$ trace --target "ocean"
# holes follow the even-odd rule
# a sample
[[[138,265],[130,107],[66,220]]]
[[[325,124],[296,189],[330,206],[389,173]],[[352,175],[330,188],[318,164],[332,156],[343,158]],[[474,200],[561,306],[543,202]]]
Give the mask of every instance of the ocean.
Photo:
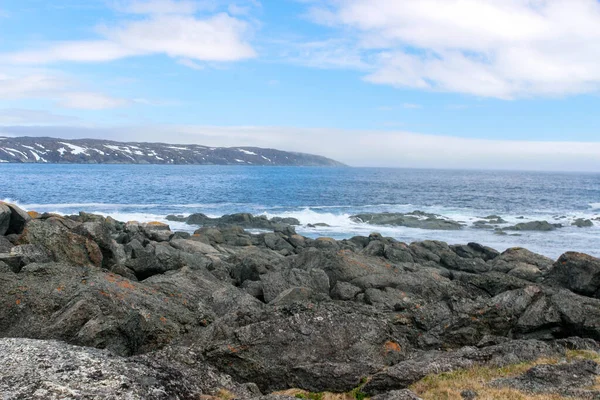
[[[600,216],[600,173],[577,173],[355,168],[215,166],[141,165],[85,165],[1,164],[0,169],[0,199],[16,203],[28,210],[71,214],[83,211],[111,216],[118,220],[163,221],[168,214],[187,214],[200,212],[213,217],[239,212],[297,218],[303,225],[297,228],[298,233],[311,237],[327,236],[339,239],[376,232],[407,242],[426,240],[441,240],[453,244],[476,242],[501,250],[518,246],[555,258],[567,251],[578,251],[600,257],[600,219],[590,228],[578,228],[570,225],[576,218],[596,218]],[[468,225],[460,231],[443,231],[387,226],[375,226],[351,221],[351,215],[368,212],[410,212],[417,210],[438,214]],[[567,226],[550,232],[519,232],[520,236],[499,236],[492,231],[476,229],[470,226],[474,221],[491,214],[499,215],[510,225],[539,219]],[[178,223],[168,222],[174,230],[193,231],[196,227]],[[305,225],[325,222],[329,227],[310,228]]]

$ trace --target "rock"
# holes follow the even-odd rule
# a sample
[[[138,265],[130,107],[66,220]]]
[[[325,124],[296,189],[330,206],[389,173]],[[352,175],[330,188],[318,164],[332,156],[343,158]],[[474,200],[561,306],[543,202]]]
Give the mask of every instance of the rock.
[[[0,309],[0,337],[25,337],[43,339],[56,339],[79,345],[106,348],[117,354],[128,355],[159,349],[184,333],[203,326],[216,315],[252,303],[254,308],[261,307],[261,303],[237,288],[220,282],[206,270],[193,270],[186,268],[165,274],[152,276],[143,282],[136,282],[94,267],[69,265],[59,263],[35,264],[24,266],[18,274],[1,274],[0,279],[0,299],[5,306]]]
[[[10,226],[11,210],[7,205],[0,203],[0,236],[4,236],[7,232]]]
[[[284,218],[276,217],[269,219],[263,215],[256,216],[246,213],[242,213],[227,215],[217,218],[212,218],[198,212],[187,217],[183,217],[171,215],[167,216],[166,219],[172,221],[185,222],[192,225],[201,225],[207,227],[229,227],[234,226],[249,229],[267,229],[272,230],[276,228],[282,229],[283,226],[300,225],[300,222],[294,218]]]
[[[463,390],[461,393],[461,395],[462,399],[467,400],[474,400],[478,397],[478,393],[476,391],[472,390]]]
[[[339,300],[353,300],[356,296],[358,294],[362,292],[362,289],[351,284],[346,282],[339,281],[335,285],[331,292],[331,298]]]
[[[8,253],[13,246],[14,248],[14,244],[5,237],[4,236],[0,236],[0,253]]]
[[[20,257],[23,264],[24,265],[32,263],[46,263],[52,261],[51,256],[42,246],[28,244],[24,245],[14,246],[10,251],[10,255]]]
[[[413,243],[409,246],[415,262],[425,262],[432,261],[437,264],[449,269],[468,272],[480,273],[489,271],[492,268],[482,258],[474,257],[475,252],[471,252],[468,257],[462,257],[445,242],[437,241],[424,241]]]
[[[558,259],[553,268],[546,278],[545,283],[566,288],[576,293],[586,296],[600,298],[600,259],[595,258],[581,253],[571,252],[567,252]]]
[[[505,251],[499,256],[495,258],[491,262],[493,270],[505,273],[534,282],[537,282],[553,268],[554,261],[546,257],[534,253],[526,249],[520,248],[510,248]]]
[[[354,222],[365,223],[376,225],[383,225],[402,226],[414,228],[438,230],[458,230],[462,229],[463,225],[457,222],[442,218],[438,215],[419,212],[414,212],[405,214],[401,213],[381,213],[363,214],[355,215],[350,217]]]
[[[407,389],[399,390],[392,391],[374,396],[369,399],[373,400],[423,400],[413,392]]]
[[[112,236],[114,228],[111,223],[101,216],[95,216],[92,219],[90,214],[81,217],[87,221],[80,224],[72,229],[71,231],[87,238],[95,242],[99,247],[103,257],[102,262],[103,267],[108,268],[116,264],[123,264],[127,258],[123,247],[116,242]]]
[[[279,294],[288,289],[295,287],[302,287],[311,289],[318,293],[322,293],[328,296],[330,287],[328,275],[323,270],[317,269],[312,269],[308,271],[299,269],[291,269],[278,272],[273,272],[265,274],[260,277],[262,284],[265,302],[269,303],[275,299]]]
[[[576,226],[580,228],[589,227],[593,227],[594,225],[592,221],[588,219],[578,218],[571,224],[574,226]]]
[[[370,395],[387,392],[393,390],[404,389],[428,375],[473,367],[484,363],[490,366],[500,367],[517,363],[536,360],[542,357],[549,357],[564,354],[564,350],[557,346],[552,346],[543,342],[532,340],[526,341],[513,341],[480,349],[472,347],[466,347],[450,352],[431,351],[418,353],[418,356],[398,363],[381,372],[376,373],[368,383],[361,390]]]
[[[282,292],[274,299],[270,303],[271,305],[276,306],[290,305],[294,303],[309,303],[323,301],[329,299],[329,297],[321,293],[316,292],[310,288],[302,287],[292,287],[294,288],[287,289]]]
[[[532,222],[521,223],[511,226],[503,228],[504,230],[515,231],[552,231],[558,228],[562,228],[562,224],[552,224],[546,221],[530,221]]]
[[[20,240],[22,244],[30,244],[42,247],[47,253],[51,255],[54,261],[67,262],[77,265],[92,265],[98,267],[102,266],[103,256],[98,244],[92,240],[71,231],[78,224],[67,221],[67,219],[55,217],[51,217],[45,220],[40,219],[30,220],[26,225]]]
[[[5,212],[5,207],[10,210],[10,217],[8,229],[4,233],[5,235],[14,234],[21,234],[27,222],[31,220],[29,214],[17,206],[13,204],[5,203],[0,203],[4,207],[0,211],[6,219]]]
[[[589,387],[595,385],[597,376],[600,375],[600,368],[596,362],[589,360],[583,360],[570,363],[554,365],[550,364],[537,365],[523,374],[513,378],[504,378],[493,381],[490,385],[494,387],[509,387],[530,393],[536,393],[557,394],[571,397],[574,395],[580,398],[600,398],[600,391],[579,391],[575,389]],[[585,394],[590,395],[594,394],[594,397],[582,396]]]
[[[326,227],[330,227],[330,225],[325,223],[316,223],[312,224],[307,224],[308,229],[309,228]]]
[[[492,248],[475,243],[468,243],[466,246],[462,245],[455,245],[450,247],[456,254],[462,258],[473,259],[482,259],[485,261],[489,261],[494,259],[498,257],[500,253]]]
[[[206,361],[239,381],[256,383],[264,393],[295,387],[315,392],[324,391],[345,392],[357,386],[362,378],[371,374],[388,364],[399,361],[404,353],[405,342],[400,336],[395,342],[384,317],[361,307],[324,302],[311,305],[267,306],[262,312],[242,313],[231,313],[210,325],[203,334],[202,352]]]
[[[87,399],[129,399],[134,400],[199,399],[208,394],[218,395],[220,391],[237,398],[250,398],[256,396],[257,392],[251,385],[241,385],[232,381],[230,377],[220,373],[210,366],[198,363],[189,356],[190,352],[179,348],[172,348],[167,350],[133,358],[118,357],[105,350],[74,346],[55,341],[46,341],[26,339],[10,339],[2,338],[0,342],[0,367],[3,371],[3,376],[0,380],[0,391],[6,399],[46,399],[55,400],[68,398]]]
[[[170,245],[176,249],[189,253],[193,254],[214,255],[220,253],[213,246],[197,241],[190,240],[184,239],[174,239],[170,241]]]
[[[314,247],[318,249],[331,250],[337,250],[340,248],[338,243],[332,238],[326,237],[318,237],[313,243],[313,247]]]
[[[269,248],[276,251],[287,250],[292,251],[294,248],[290,243],[276,233],[269,233],[264,235],[265,245]]]

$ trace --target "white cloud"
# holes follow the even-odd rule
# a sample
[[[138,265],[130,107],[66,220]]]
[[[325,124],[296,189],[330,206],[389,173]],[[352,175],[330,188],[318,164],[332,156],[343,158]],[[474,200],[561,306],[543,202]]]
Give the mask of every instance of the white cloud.
[[[28,69],[0,68],[0,100],[43,99],[51,100],[61,107],[68,108],[96,110],[121,107],[130,104],[128,100],[116,98],[100,93],[82,90],[79,83],[59,72],[48,70]],[[9,71],[2,74],[2,70]]]
[[[36,97],[43,96],[61,89],[69,84],[67,79],[60,75],[45,71],[27,70],[20,73],[13,73],[9,74],[0,72],[0,100],[11,100]]]
[[[212,8],[214,7],[214,2],[208,1],[176,0],[134,0],[132,1],[122,1],[115,4],[116,9],[123,12],[135,14],[193,14],[201,9]]]
[[[0,125],[9,125],[13,124],[26,125],[37,125],[41,124],[48,125],[52,125],[69,123],[71,124],[78,121],[78,118],[70,116],[56,114],[44,110],[22,109],[11,108],[9,109],[0,109]]]
[[[356,37],[355,45],[361,52],[363,59],[369,56],[372,70],[365,78],[370,82],[395,86],[463,93],[481,96],[508,99],[517,97],[565,95],[598,91],[600,87],[600,2],[593,0],[352,0],[344,1],[330,0],[327,6],[313,6],[309,14],[315,22],[341,28],[345,36]]]
[[[102,110],[122,107],[131,103],[127,100],[108,96],[100,93],[84,92],[68,92],[61,94],[60,99],[57,99],[59,106],[73,109],[96,110]]]
[[[64,61],[79,62],[105,62],[133,56],[165,54],[173,58],[180,58],[197,61],[211,61],[226,62],[255,57],[256,53],[247,40],[251,33],[248,23],[224,13],[218,13],[211,16],[201,18],[191,15],[196,9],[197,2],[182,1],[178,2],[158,0],[156,1],[136,1],[129,3],[125,9],[135,13],[146,14],[142,19],[129,19],[115,25],[98,27],[97,31],[101,38],[94,40],[67,41],[51,43],[40,49],[21,51],[0,56],[6,62],[21,64],[46,64]]]
[[[206,67],[194,61],[187,58],[182,58],[177,61],[179,64],[195,70],[202,70]]]
[[[421,109],[423,105],[411,103],[404,103],[402,106],[403,108],[408,109]]]

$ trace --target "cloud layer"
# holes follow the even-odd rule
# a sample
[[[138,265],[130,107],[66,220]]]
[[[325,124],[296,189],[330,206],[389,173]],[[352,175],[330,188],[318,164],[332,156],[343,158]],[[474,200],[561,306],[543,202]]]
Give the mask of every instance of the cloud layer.
[[[404,87],[462,93],[480,96],[507,99],[532,96],[553,96],[592,92],[597,92],[600,86],[600,3],[596,0],[418,0],[329,0],[326,7],[320,4],[311,8],[309,14],[313,21],[342,29],[345,36],[350,32],[355,36],[355,46],[370,63],[373,71],[364,78],[369,82]]]

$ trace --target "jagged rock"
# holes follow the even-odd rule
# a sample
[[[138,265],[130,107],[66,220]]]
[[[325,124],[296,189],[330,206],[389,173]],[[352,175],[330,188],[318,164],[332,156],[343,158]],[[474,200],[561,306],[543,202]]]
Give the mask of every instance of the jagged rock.
[[[583,295],[600,298],[600,259],[595,258],[581,253],[569,252],[562,255],[554,265],[554,267],[547,277],[544,283],[563,287]]]
[[[51,255],[54,261],[67,262],[77,265],[93,265],[98,267],[102,266],[103,256],[100,248],[97,243],[81,235],[75,233],[71,230],[78,224],[70,221],[68,219],[56,217],[51,217],[44,220],[40,219],[30,220],[26,225],[20,240],[22,244],[29,244],[41,246]]]
[[[263,392],[269,392],[296,387],[312,391],[327,391],[343,392],[357,386],[362,378],[403,357],[405,344],[400,336],[397,343],[390,334],[389,326],[383,316],[355,305],[349,307],[326,302],[307,306],[293,305],[274,308],[269,306],[261,312],[232,313],[214,322],[204,333],[202,351],[206,360],[220,370],[231,375],[239,381],[250,381],[256,383]]]

